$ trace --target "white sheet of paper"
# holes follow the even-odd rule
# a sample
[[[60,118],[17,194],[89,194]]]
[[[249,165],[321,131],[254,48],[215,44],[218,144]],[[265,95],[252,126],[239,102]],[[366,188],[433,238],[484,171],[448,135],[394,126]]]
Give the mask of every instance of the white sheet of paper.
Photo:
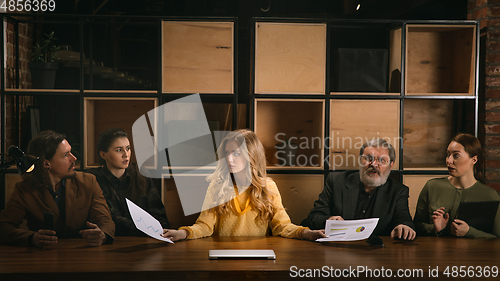
[[[171,243],[175,243],[169,239],[162,236],[163,232],[163,228],[158,220],[157,220],[147,212],[135,204],[127,198],[126,199],[127,205],[132,218],[136,227],[141,231],[153,238]]]
[[[327,220],[325,227],[325,234],[329,238],[322,238],[315,240],[320,242],[333,241],[354,241],[366,239],[371,235],[375,228],[380,218],[369,218],[371,219],[349,220]]]

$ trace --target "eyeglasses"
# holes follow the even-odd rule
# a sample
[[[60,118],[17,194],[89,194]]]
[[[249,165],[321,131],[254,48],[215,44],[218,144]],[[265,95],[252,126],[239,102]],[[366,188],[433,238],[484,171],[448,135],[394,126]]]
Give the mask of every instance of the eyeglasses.
[[[381,157],[369,155],[361,155],[360,158],[361,164],[365,165],[369,163],[372,163],[376,161],[381,165],[383,166],[387,165],[391,162],[389,157],[387,156],[381,156]]]

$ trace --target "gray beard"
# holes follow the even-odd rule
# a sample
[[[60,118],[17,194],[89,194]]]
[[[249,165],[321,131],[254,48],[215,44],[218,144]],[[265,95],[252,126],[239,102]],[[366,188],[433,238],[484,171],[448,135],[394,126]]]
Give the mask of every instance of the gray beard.
[[[390,170],[388,170],[384,173],[381,173],[378,178],[374,178],[370,177],[367,173],[368,169],[364,171],[363,172],[364,166],[360,166],[359,168],[360,178],[361,182],[365,185],[369,187],[377,187],[382,185],[385,184],[390,174]]]

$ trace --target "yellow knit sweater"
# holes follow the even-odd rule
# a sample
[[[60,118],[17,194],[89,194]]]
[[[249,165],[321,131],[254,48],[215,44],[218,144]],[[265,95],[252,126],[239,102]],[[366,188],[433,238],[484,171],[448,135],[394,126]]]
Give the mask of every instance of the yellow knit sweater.
[[[213,235],[220,236],[266,236],[270,227],[273,235],[285,237],[302,239],[302,233],[306,227],[299,226],[292,224],[288,215],[283,207],[280,194],[276,184],[272,179],[268,178],[267,183],[267,187],[273,195],[273,200],[274,214],[271,220],[268,224],[258,223],[255,219],[258,215],[257,211],[252,208],[251,204],[248,204],[249,194],[248,189],[231,200],[231,204],[235,204],[232,212],[220,217],[209,210],[202,211],[194,225],[187,227],[182,227],[178,230],[184,229],[189,232],[187,239],[193,239],[205,237]]]

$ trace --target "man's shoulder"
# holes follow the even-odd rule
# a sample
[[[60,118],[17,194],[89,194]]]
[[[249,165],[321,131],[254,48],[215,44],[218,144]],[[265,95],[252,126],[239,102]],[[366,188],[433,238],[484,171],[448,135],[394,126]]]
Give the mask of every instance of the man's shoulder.
[[[70,179],[75,181],[77,185],[92,185],[96,180],[96,179],[95,175],[90,173],[84,172],[76,171],[73,177],[70,178]]]
[[[390,187],[390,191],[399,192],[404,191],[408,191],[409,193],[409,187],[402,183],[389,177],[387,181],[390,184],[386,185],[389,189]]]
[[[357,170],[350,170],[348,171],[338,171],[330,172],[327,177],[327,181],[334,183],[343,183],[348,182],[359,181],[359,171]]]
[[[28,193],[35,192],[36,190],[36,189],[27,184],[25,180],[21,180],[21,181],[15,183],[15,187],[13,187],[19,191],[19,192],[24,193]]]
[[[357,170],[349,170],[347,171],[334,171],[329,173],[328,176],[329,179],[339,180],[342,179],[346,179],[350,178],[355,177],[359,178],[359,171]]]
[[[359,171],[355,170],[350,170],[352,171],[331,172],[328,174],[325,185],[325,188],[327,188],[335,190],[341,190],[347,188],[358,186],[359,182],[360,182]]]

